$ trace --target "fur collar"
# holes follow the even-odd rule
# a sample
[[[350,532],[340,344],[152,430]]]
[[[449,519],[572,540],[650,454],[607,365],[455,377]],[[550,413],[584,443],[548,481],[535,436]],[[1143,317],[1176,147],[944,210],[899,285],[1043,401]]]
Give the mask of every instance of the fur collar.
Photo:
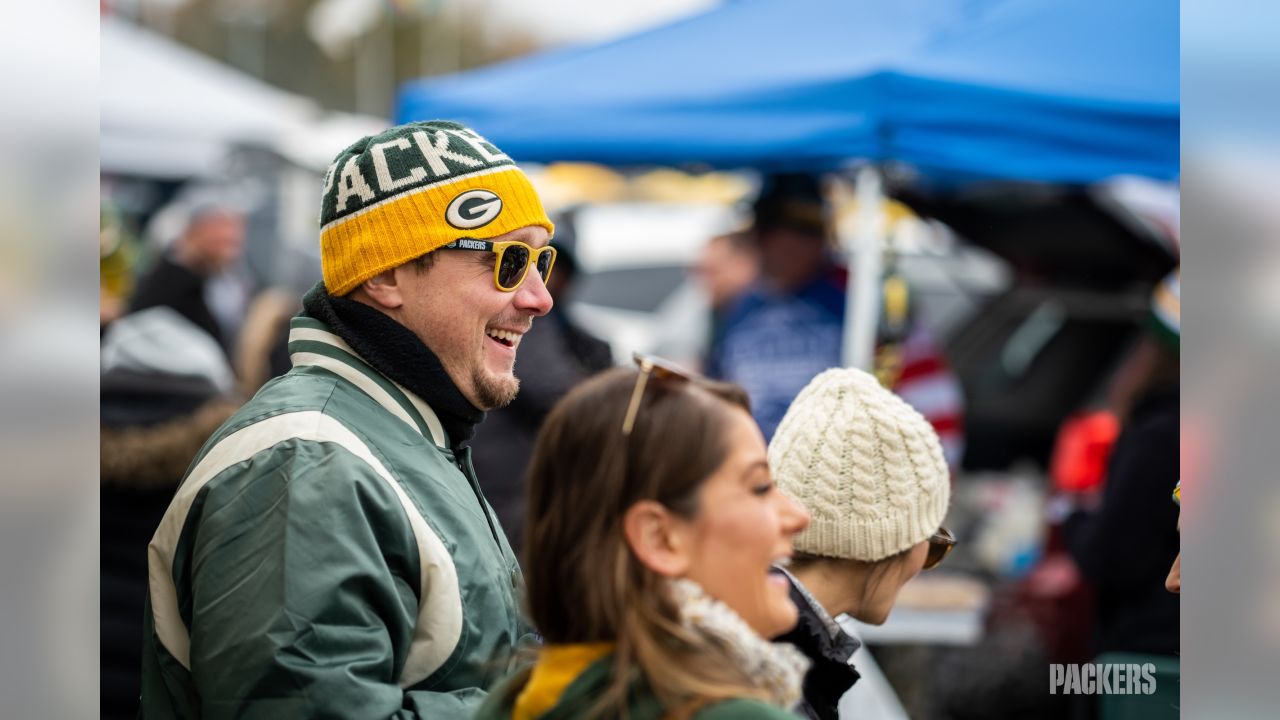
[[[792,645],[771,643],[758,635],[745,621],[724,603],[706,594],[698,584],[688,579],[672,581],[672,591],[684,626],[709,638],[723,646],[745,672],[758,686],[767,691],[774,705],[789,710],[798,704],[802,696],[802,682],[810,663],[802,653]]]
[[[205,442],[238,407],[237,403],[215,399],[193,412],[156,425],[128,427],[102,426],[100,432],[100,479],[102,485],[140,490],[150,490],[176,487]]]

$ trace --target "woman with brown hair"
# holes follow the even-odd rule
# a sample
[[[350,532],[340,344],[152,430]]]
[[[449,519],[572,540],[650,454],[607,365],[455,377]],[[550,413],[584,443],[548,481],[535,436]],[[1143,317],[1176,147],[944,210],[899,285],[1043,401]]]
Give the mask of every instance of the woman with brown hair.
[[[745,393],[737,386],[695,378],[657,359],[637,357],[640,370],[616,368],[584,383],[554,407],[540,434],[530,468],[525,564],[529,612],[545,642],[533,667],[510,679],[491,695],[478,718],[701,718],[790,718],[786,710],[798,703],[806,661],[796,649],[764,640],[791,628],[797,617],[786,583],[770,573],[771,564],[790,558],[793,535],[807,526],[808,512],[777,491],[771,480],[763,437],[749,414]]]
[[[938,436],[926,418],[864,371],[845,368],[828,370],[815,377],[792,402],[769,447],[769,459],[780,489],[810,509],[812,524],[795,539],[796,557],[781,573],[790,581],[793,601],[799,609],[799,624],[778,640],[797,646],[813,663],[804,680],[804,699],[799,709],[802,716],[824,720],[838,717],[838,701],[860,676],[849,662],[860,641],[844,632],[832,618],[844,614],[875,626],[884,623],[903,585],[922,570],[937,566],[956,542],[942,526],[950,495],[949,472]]]

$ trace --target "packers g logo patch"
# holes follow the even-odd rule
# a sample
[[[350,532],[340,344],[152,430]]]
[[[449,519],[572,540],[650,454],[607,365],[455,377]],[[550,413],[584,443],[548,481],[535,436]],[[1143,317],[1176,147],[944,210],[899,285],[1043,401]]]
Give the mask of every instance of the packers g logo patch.
[[[473,229],[481,227],[495,220],[500,213],[503,205],[501,198],[493,192],[481,188],[461,193],[450,202],[446,211],[446,220],[452,226],[459,229]]]

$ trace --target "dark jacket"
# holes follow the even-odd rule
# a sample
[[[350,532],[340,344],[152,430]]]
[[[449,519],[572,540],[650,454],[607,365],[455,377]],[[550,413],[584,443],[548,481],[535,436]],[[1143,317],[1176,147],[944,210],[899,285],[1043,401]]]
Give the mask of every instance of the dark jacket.
[[[856,683],[860,676],[849,661],[860,646],[860,642],[840,629],[793,575],[787,574],[791,587],[790,598],[799,610],[799,619],[795,628],[774,640],[793,644],[813,662],[803,682],[803,699],[796,712],[801,716],[818,720],[835,720],[838,716],[838,704],[843,695]]]
[[[1179,552],[1178,509],[1170,495],[1179,478],[1179,387],[1165,386],[1148,391],[1135,404],[1113,450],[1101,505],[1095,513],[1077,513],[1069,517],[1063,527],[1069,550],[1084,573],[1094,585],[1097,595],[1097,652],[1120,651],[1144,653],[1175,654],[1179,652],[1179,596],[1168,592],[1163,585],[1171,564]]]
[[[210,309],[205,298],[206,278],[171,259],[168,254],[159,256],[154,266],[139,280],[137,289],[130,301],[129,312],[135,312],[153,307],[170,307],[215,339],[224,350],[230,348],[232,338],[227,338]]]
[[[136,718],[141,685],[143,618],[147,584],[147,546],[186,468],[202,444],[237,407],[231,402],[212,401],[194,413],[181,415],[157,425],[132,427],[103,425],[101,432],[100,561],[101,584],[100,671],[101,718]]]

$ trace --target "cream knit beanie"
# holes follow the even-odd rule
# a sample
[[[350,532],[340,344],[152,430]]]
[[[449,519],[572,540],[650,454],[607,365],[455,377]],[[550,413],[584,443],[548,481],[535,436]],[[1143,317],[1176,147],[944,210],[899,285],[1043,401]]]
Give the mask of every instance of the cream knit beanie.
[[[874,376],[856,368],[829,369],[813,379],[793,401],[769,445],[769,459],[774,479],[782,490],[808,508],[812,517],[809,527],[795,538],[795,550],[809,554],[871,562],[889,557],[929,538],[940,527],[947,510],[950,493],[949,471],[937,435],[927,420],[900,398],[879,384]]]

